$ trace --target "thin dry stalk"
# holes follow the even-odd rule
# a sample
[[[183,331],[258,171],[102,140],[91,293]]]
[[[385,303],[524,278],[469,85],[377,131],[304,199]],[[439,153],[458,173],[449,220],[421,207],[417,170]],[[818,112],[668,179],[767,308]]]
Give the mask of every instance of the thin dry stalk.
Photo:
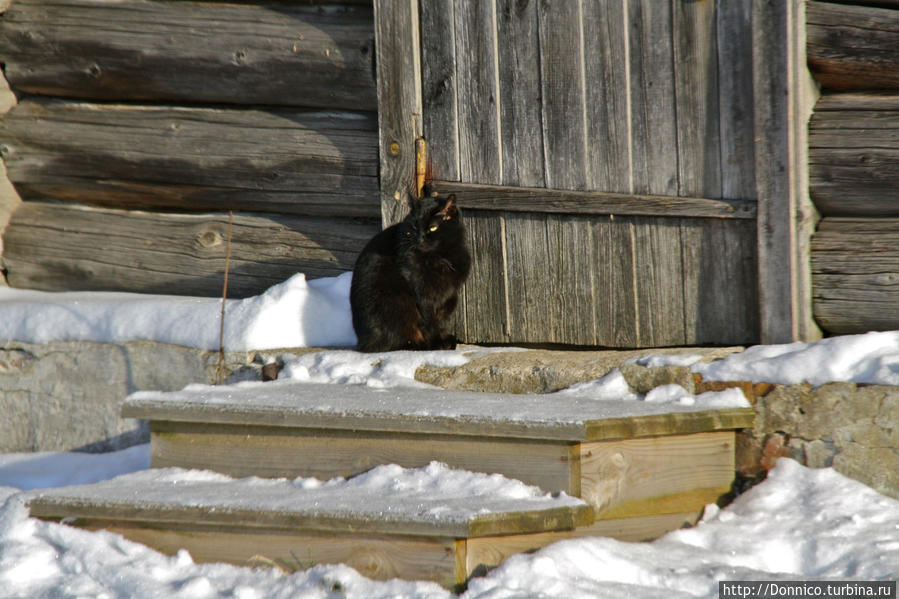
[[[228,231],[227,235],[223,290],[220,319],[219,346],[218,384],[223,384],[224,380],[225,361],[224,360],[224,347],[223,342],[224,338],[225,316],[229,272],[233,221],[233,211],[229,211]]]

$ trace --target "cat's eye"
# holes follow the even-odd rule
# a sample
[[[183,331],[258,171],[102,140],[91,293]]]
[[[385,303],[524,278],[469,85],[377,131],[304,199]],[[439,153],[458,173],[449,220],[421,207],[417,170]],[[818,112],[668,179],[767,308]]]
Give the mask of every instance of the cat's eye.
[[[438,230],[439,226],[437,225],[432,225],[428,228],[430,232],[434,232]]]

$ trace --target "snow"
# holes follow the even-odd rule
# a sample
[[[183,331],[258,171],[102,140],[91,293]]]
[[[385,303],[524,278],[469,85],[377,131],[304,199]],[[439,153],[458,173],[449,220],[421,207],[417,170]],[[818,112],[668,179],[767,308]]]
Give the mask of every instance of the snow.
[[[856,579],[893,579],[899,571],[899,503],[829,469],[811,470],[782,457],[766,479],[723,510],[709,505],[702,520],[692,529],[675,531],[652,543],[626,543],[600,537],[559,542],[531,555],[516,555],[484,577],[473,579],[464,597],[491,599],[527,597],[717,597],[718,580]],[[147,473],[149,447],[142,446],[115,453],[98,455],[62,453],[0,455],[0,597],[108,597],[167,598],[236,597],[241,599],[278,597],[445,598],[451,594],[433,583],[416,581],[372,582],[343,565],[319,565],[288,575],[271,568],[244,568],[221,564],[198,564],[184,551],[170,557],[106,531],[92,532],[30,518],[25,503],[31,493],[122,476],[187,478],[213,487],[223,481],[219,474],[176,471]],[[0,339],[37,343],[59,340],[110,342],[146,340],[217,350],[220,300],[113,293],[53,293],[0,289]],[[899,331],[829,338],[818,342],[753,347],[708,364],[693,355],[646,357],[644,366],[687,366],[708,380],[745,380],[819,385],[831,381],[899,385]],[[228,301],[224,347],[233,351],[312,346],[345,347],[354,345],[348,301],[349,275],[312,281],[299,274],[257,297]],[[287,358],[281,384],[340,383],[382,388],[420,386],[412,377],[419,364],[458,365],[483,350],[464,348],[458,351],[366,355],[340,349]],[[410,471],[391,465],[374,470],[370,480],[242,482],[246,485],[292,485],[316,493],[346,485],[371,485],[372,493],[432,494],[440,490],[495,491],[497,487],[538,500],[546,495],[522,484],[490,475],[453,471],[435,464]],[[677,386],[662,386],[641,397],[630,392],[619,370],[557,394],[600,402],[626,399],[650,406],[662,405],[674,410],[744,400],[734,392],[694,396]]]
[[[485,577],[473,579],[463,597],[489,599],[537,597],[581,598],[626,596],[641,599],[669,597],[717,597],[717,580],[853,579],[858,580],[890,580],[899,572],[899,503],[829,469],[811,470],[783,457],[765,480],[723,510],[709,505],[702,520],[693,528],[673,532],[652,543],[627,543],[605,538],[589,538],[559,542],[531,555],[515,555]],[[452,594],[432,583],[416,581],[371,581],[342,565],[320,565],[288,575],[273,569],[253,569],[220,564],[195,564],[187,552],[168,557],[109,532],[91,532],[30,518],[24,505],[27,495],[9,487],[19,484],[18,475],[7,470],[19,460],[3,457],[0,462],[0,506],[0,597],[133,597],[138,598],[255,597],[448,598]],[[315,490],[358,485],[372,492],[422,494],[462,489],[461,494],[499,491],[513,496],[542,497],[534,488],[499,477],[452,471],[433,464],[425,468],[406,470],[390,465],[374,471],[369,478],[321,482],[310,479],[265,482],[273,486],[290,484]],[[168,470],[159,476],[214,485],[228,481],[220,474]],[[114,455],[103,462],[84,462],[99,477],[107,467],[110,475],[119,473]]]
[[[727,381],[742,380],[773,383],[794,384],[806,382],[814,386],[834,381],[887,385],[899,385],[899,331],[888,331],[828,338],[814,343],[797,343],[753,346],[741,353],[729,355],[719,361],[693,364],[692,370],[701,374],[705,380]]]
[[[215,351],[219,348],[221,299],[192,297],[103,292],[44,292],[0,287],[0,340],[13,340],[29,343],[46,343],[50,341],[87,341],[116,343],[145,340]],[[244,351],[313,346],[322,347],[354,346],[357,340],[352,328],[349,300],[351,273],[307,281],[304,274],[299,273],[259,295],[241,300],[227,300],[224,334],[225,351]]]
[[[198,510],[204,523],[211,523],[223,516],[228,524],[228,514],[244,510],[255,510],[259,522],[282,522],[287,518],[323,518],[328,522],[365,522],[375,529],[387,532],[408,525],[422,525],[445,531],[467,531],[468,523],[493,514],[511,512],[534,512],[587,505],[584,501],[564,494],[551,495],[538,488],[497,474],[475,473],[451,469],[443,463],[433,462],[423,468],[409,469],[393,464],[378,466],[351,479],[337,478],[326,481],[301,477],[293,480],[250,477],[238,480],[210,471],[165,468],[139,471],[93,485],[64,487],[42,491],[36,495],[55,505],[77,503],[89,499],[93,504],[105,506],[138,505],[143,508],[169,511],[176,508]]]
[[[246,382],[225,386],[195,384],[174,392],[139,391],[126,397],[125,408],[131,417],[193,421],[199,416],[209,422],[232,422],[236,420],[246,424],[265,425],[275,420],[280,426],[319,426],[327,428],[403,431],[413,429],[419,432],[441,433],[455,431],[463,421],[473,430],[486,430],[490,436],[577,440],[584,438],[586,424],[603,420],[703,411],[713,408],[746,408],[750,405],[740,389],[733,389],[694,396],[674,384],[664,394],[651,392],[644,401],[613,399],[598,401],[592,397],[569,393],[519,395],[409,388],[405,386],[373,389],[363,385],[340,385],[281,380],[274,382]]]

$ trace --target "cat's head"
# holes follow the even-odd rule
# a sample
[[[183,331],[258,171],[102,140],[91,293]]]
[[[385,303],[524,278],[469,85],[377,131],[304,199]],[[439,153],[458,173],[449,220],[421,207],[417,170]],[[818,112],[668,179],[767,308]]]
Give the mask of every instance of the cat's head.
[[[463,231],[460,211],[457,204],[455,195],[451,194],[445,198],[432,195],[428,195],[412,201],[412,210],[405,220],[407,236],[412,236],[418,244],[425,246],[437,245],[443,241],[454,240],[462,235]]]

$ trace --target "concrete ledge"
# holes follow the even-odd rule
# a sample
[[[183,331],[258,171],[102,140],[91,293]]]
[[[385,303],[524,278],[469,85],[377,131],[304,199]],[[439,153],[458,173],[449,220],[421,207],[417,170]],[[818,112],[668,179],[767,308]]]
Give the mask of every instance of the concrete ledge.
[[[0,452],[81,450],[95,452],[116,450],[149,440],[148,427],[137,420],[119,418],[120,404],[127,395],[137,390],[178,390],[191,383],[215,383],[218,377],[218,353],[149,342],[114,344],[82,342],[61,342],[37,345],[11,341],[0,345],[0,413],[4,414],[4,426],[0,428]],[[227,381],[260,380],[262,367],[268,356],[254,353],[226,353],[225,372]]]

